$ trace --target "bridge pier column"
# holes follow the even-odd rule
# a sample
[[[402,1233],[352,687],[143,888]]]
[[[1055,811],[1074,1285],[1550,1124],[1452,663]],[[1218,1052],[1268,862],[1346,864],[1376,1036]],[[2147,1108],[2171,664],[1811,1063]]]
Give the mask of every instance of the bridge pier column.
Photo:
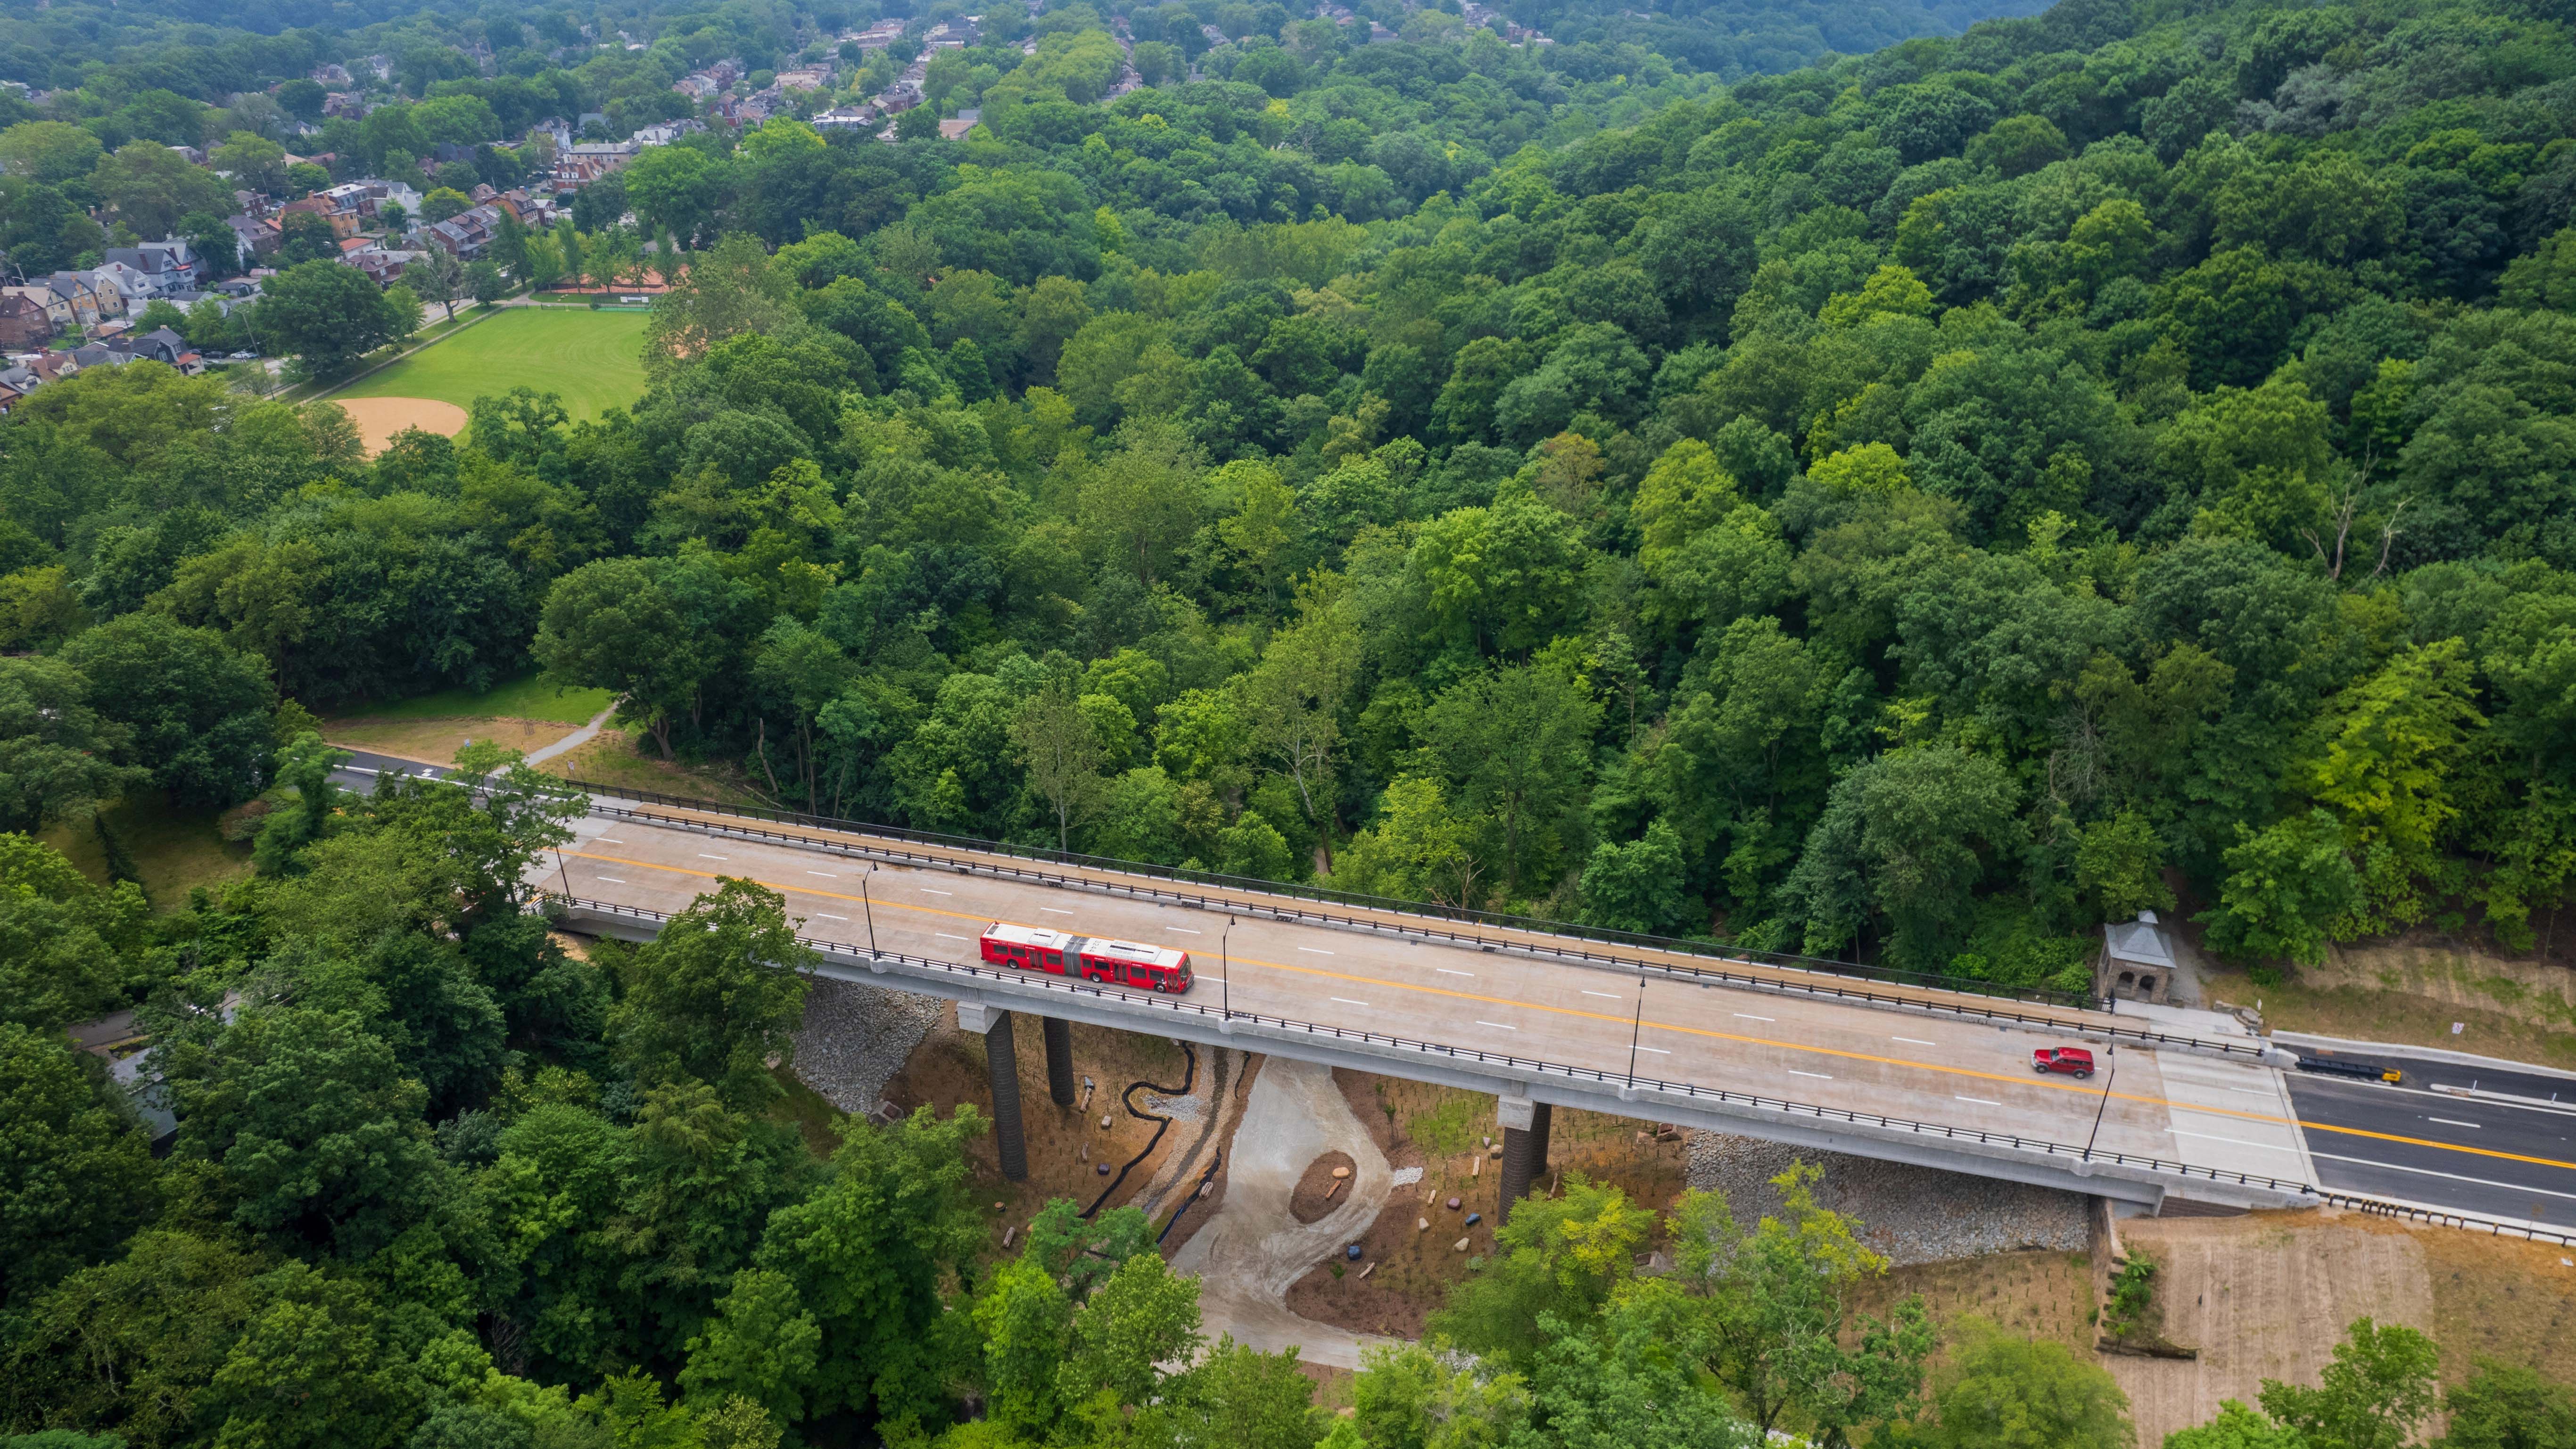
[[[1013,1027],[1010,1012],[985,1003],[961,1001],[957,1007],[960,1028],[985,1037],[997,1146],[1002,1174],[1008,1181],[1024,1181],[1028,1175]]]
[[[1536,1178],[1545,1168],[1552,1111],[1550,1104],[1536,1102],[1525,1096],[1504,1095],[1499,1098],[1498,1113],[1503,1132],[1503,1151],[1497,1224],[1507,1223],[1516,1202],[1529,1193]]]
[[[1041,1020],[1051,1099],[1057,1106],[1071,1106],[1075,1100],[1075,1086],[1071,1053],[1069,1023],[1061,1018],[1043,1016]]]

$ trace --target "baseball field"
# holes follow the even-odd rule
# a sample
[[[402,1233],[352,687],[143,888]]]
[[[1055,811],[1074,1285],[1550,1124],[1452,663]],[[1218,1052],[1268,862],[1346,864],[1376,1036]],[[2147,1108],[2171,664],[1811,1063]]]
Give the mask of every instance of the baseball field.
[[[465,425],[464,410],[479,396],[498,395],[520,386],[556,393],[575,420],[597,416],[607,407],[632,405],[644,393],[645,379],[640,353],[647,317],[641,311],[511,307],[329,396],[331,401],[348,404],[372,450],[401,427],[416,426],[452,435]]]

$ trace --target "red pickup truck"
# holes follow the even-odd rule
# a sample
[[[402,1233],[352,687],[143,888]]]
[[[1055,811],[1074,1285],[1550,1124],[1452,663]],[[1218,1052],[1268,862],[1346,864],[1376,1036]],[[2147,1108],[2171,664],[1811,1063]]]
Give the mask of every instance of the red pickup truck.
[[[2034,1050],[2032,1055],[2033,1069],[2040,1074],[2057,1073],[2088,1079],[2094,1072],[2094,1060],[2090,1051],[2082,1048],[2043,1048]]]

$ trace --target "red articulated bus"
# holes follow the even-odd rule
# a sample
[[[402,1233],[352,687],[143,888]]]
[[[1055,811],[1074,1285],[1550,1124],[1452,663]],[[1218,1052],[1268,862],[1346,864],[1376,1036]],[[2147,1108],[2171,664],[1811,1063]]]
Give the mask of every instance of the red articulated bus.
[[[1178,995],[1189,990],[1193,980],[1188,953],[1144,944],[1080,936],[1053,930],[995,923],[980,937],[980,952],[984,962],[1058,975],[1077,973],[1086,981],[1105,981]]]

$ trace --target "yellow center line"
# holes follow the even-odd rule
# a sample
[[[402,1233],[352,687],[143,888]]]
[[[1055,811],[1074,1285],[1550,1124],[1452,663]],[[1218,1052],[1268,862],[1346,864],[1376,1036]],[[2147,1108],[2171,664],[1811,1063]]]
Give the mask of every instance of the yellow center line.
[[[2104,1098],[2291,1128],[2318,1131],[2576,1171],[2574,1162],[2321,1123],[2305,1122],[2244,1109],[2188,1103],[2144,1094],[2098,1090],[2049,1079],[1944,1065],[1805,1043],[1784,1041],[1658,1021],[1658,1029],[1729,1043],[1759,1046],[2032,1089],[2060,1091],[2093,1100]],[[1618,1025],[1617,1016],[1583,1009],[1548,1005],[1249,957],[1230,957],[1231,961],[1319,978]],[[720,873],[608,855],[572,852],[571,857],[709,879],[727,878]],[[781,883],[734,876],[785,893],[872,904],[872,897],[834,892],[796,883]],[[1022,925],[987,914],[890,901],[889,909],[956,919]]]
[[[1703,970],[1703,963],[1688,957],[1646,948],[1632,947],[1640,963],[1669,966],[1683,970]],[[683,814],[665,817],[653,815],[649,812],[637,812],[660,829],[659,822],[668,821],[677,826],[702,825],[722,828],[731,826],[733,822],[722,817],[702,817]],[[1516,932],[1506,928],[1494,928],[1500,932],[1500,938],[1514,944],[1522,944],[1544,949],[1550,945],[1550,939],[1542,933]],[[1105,872],[1087,873],[1076,867],[1065,867],[1069,878],[1090,880],[1097,878],[1101,884],[1115,883],[1114,873]],[[2034,1018],[2062,1026],[2082,1028],[2085,1024],[2080,1013],[2072,1015],[2047,1015]],[[808,840],[816,844],[837,844],[836,833],[805,827],[809,833],[793,839]],[[1729,968],[1738,970],[1759,969],[1756,963],[1748,961],[1730,961],[1725,963]],[[955,858],[961,863],[972,863],[976,858],[971,852],[955,852]],[[916,865],[895,865],[894,870],[928,870],[936,867]],[[1927,1003],[1937,1003],[1941,998],[1938,993],[1928,993],[1922,1000]],[[968,913],[947,913],[969,919],[993,919]],[[2034,1003],[2019,1003],[2024,1015],[2031,1015]],[[1792,984],[1795,980],[1795,974],[1781,976],[1779,984]],[[1998,1080],[2021,1081],[2018,1077],[2004,1076]],[[1282,965],[1279,969],[1296,970],[1309,969]],[[1310,971],[1309,974],[1331,976],[1330,972]],[[891,903],[889,907],[909,909],[929,909],[913,907],[898,907]],[[1433,988],[1404,987],[1417,990],[1437,990]],[[1371,978],[1345,978],[1363,982]],[[748,842],[765,846],[772,842]],[[1275,965],[1279,963],[1255,962],[1264,965]],[[785,887],[784,889],[805,889],[801,887]],[[811,892],[829,896],[829,892]],[[1402,987],[1404,983],[1386,983]],[[859,897],[840,897],[844,899],[855,899]],[[671,867],[652,867],[666,869]]]

